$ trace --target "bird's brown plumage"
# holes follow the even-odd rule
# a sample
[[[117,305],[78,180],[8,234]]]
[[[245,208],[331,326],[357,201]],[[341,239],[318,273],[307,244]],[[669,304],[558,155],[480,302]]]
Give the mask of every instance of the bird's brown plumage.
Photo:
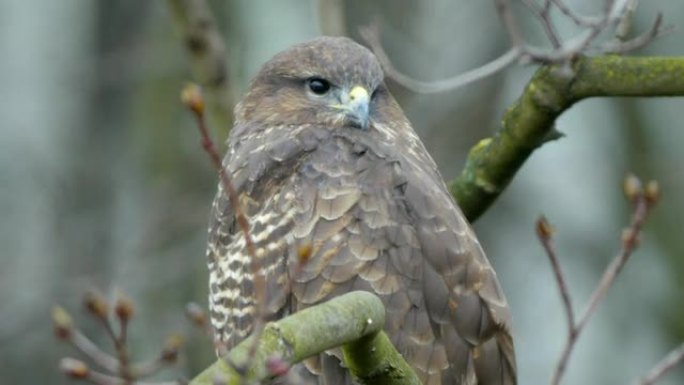
[[[240,196],[240,203],[249,219],[259,264],[267,276],[266,317],[273,320],[351,290],[369,290],[382,298],[388,314],[385,329],[394,344],[416,371],[424,384],[515,384],[515,365],[509,310],[498,280],[476,237],[450,195],[434,163],[384,84],[382,71],[372,52],[348,39],[324,37],[295,46],[275,56],[259,72],[242,102],[236,108],[236,123],[229,140],[229,150],[224,162]],[[209,231],[210,305],[212,322],[218,337],[229,349],[250,334],[255,310],[254,290],[250,259],[226,195],[220,187],[213,206]],[[352,383],[340,363],[338,350],[311,359],[296,368],[308,383]],[[358,85],[368,91],[368,125],[350,123],[348,110],[339,109],[349,89]],[[332,87],[325,95],[315,95],[309,89],[311,79],[325,79]],[[307,263],[300,265],[297,255],[303,247],[312,251]]]

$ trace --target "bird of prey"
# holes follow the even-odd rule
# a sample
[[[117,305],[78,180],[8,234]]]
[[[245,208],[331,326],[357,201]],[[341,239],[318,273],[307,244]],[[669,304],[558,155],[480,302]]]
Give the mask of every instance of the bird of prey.
[[[380,296],[387,310],[385,332],[425,385],[470,384],[516,384],[516,370],[509,309],[495,273],[475,235],[450,194],[434,162],[386,86],[381,66],[371,51],[347,38],[324,37],[290,47],[267,62],[253,79],[246,94],[235,110],[235,124],[230,134],[224,166],[231,177],[249,226],[255,252],[250,256],[228,198],[221,185],[213,203],[209,231],[208,251],[211,320],[218,339],[229,349],[241,341],[252,332],[257,303],[251,259],[255,257],[265,279],[264,318],[271,321],[353,290],[365,290]],[[354,384],[353,380],[342,365],[339,350],[331,350],[294,367],[306,384]],[[308,260],[301,262],[301,249],[307,250]]]

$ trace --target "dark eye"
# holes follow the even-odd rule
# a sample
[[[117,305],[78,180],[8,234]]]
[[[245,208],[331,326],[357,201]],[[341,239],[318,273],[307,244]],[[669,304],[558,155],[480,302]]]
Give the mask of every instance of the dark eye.
[[[321,78],[314,77],[307,80],[307,84],[309,89],[315,94],[319,95],[323,95],[329,91],[331,87],[330,83],[326,80]]]
[[[382,91],[381,87],[377,87],[372,93],[371,96],[371,100],[375,99],[378,95],[382,93]]]

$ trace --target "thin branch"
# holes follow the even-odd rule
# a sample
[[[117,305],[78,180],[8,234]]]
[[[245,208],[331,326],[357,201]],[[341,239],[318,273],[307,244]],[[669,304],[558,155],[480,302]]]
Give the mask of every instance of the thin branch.
[[[600,23],[601,23],[601,19],[597,17],[593,16],[585,16],[580,14],[576,12],[570,7],[562,0],[550,0],[558,9],[578,26],[583,27],[592,27]]]
[[[52,317],[57,338],[71,344],[84,356],[88,358],[105,371],[92,370],[84,361],[72,358],[63,358],[60,362],[60,370],[66,375],[74,379],[82,379],[98,385],[128,385],[132,384],[145,385],[150,385],[154,383],[144,382],[140,380],[156,373],[162,368],[176,362],[182,342],[180,337],[174,336],[169,338],[166,345],[157,359],[150,363],[132,364],[129,359],[127,345],[127,326],[133,315],[134,309],[132,302],[121,294],[117,300],[112,313],[108,304],[104,297],[98,293],[93,291],[85,296],[84,303],[87,310],[91,315],[100,321],[108,336],[115,343],[116,357],[104,351],[83,334],[74,324],[71,317],[66,310],[59,306],[53,308]],[[115,315],[120,324],[120,331],[118,336],[114,331],[111,319]],[[155,382],[154,385],[179,385],[183,381]]]
[[[508,33],[511,44],[514,47],[522,47],[525,43],[522,33],[513,14],[511,0],[494,0],[497,13]]]
[[[575,324],[573,317],[573,310],[569,292],[554,249],[551,243],[551,233],[550,226],[543,217],[537,222],[537,234],[551,261],[559,290],[563,299],[563,304],[569,324],[569,332],[563,349],[552,376],[551,385],[559,385],[565,373],[570,356],[581,334],[598,307],[615,281],[619,274],[638,244],[638,238],[643,225],[659,196],[659,189],[656,182],[650,181],[645,190],[641,187],[641,182],[634,176],[629,175],[625,181],[625,193],[634,206],[629,225],[623,233],[620,250],[605,270],[597,286],[589,298],[586,309]]]
[[[88,376],[84,378],[86,380],[94,384],[99,385],[125,385],[130,383],[120,378],[109,375],[95,371],[90,371]],[[139,381],[135,381],[134,385],[180,385],[181,381],[176,380],[172,381],[157,381],[153,382]]]
[[[524,4],[539,21],[552,45],[552,49],[532,45],[526,42],[512,10],[511,0],[494,0],[497,13],[507,33],[511,43],[509,50],[489,63],[460,75],[439,81],[427,82],[415,79],[396,69],[381,46],[378,26],[374,25],[360,29],[361,35],[378,58],[388,77],[410,90],[419,93],[434,93],[452,90],[492,75],[502,70],[514,62],[544,64],[542,65],[557,64],[569,68],[571,62],[581,55],[591,52],[598,52],[599,54],[628,52],[642,47],[670,31],[671,27],[663,27],[659,16],[650,30],[631,40],[605,42],[601,43],[596,42],[602,33],[612,28],[620,29],[615,33],[621,37],[635,8],[635,0],[605,0],[602,14],[594,18],[588,18],[575,13],[561,0],[544,0],[543,6],[533,0],[522,0]],[[582,28],[577,34],[565,39],[558,33],[551,15],[552,5],[558,8],[563,14],[571,19]]]
[[[627,7],[623,16],[616,27],[616,31],[615,36],[619,41],[626,41],[631,32],[633,24],[634,14],[639,4],[639,0],[629,0]]]
[[[69,342],[71,342],[73,346],[85,356],[93,360],[93,362],[104,369],[112,373],[117,373],[120,369],[120,365],[116,358],[102,350],[79,330],[74,329],[73,334]]]
[[[118,374],[123,379],[125,384],[127,385],[131,384],[134,378],[133,377],[130,370],[130,363],[128,353],[127,341],[120,338],[115,338],[114,341],[115,349],[119,365],[119,369]]]
[[[684,343],[683,343],[674,349],[651,369],[648,373],[642,380],[635,382],[635,385],[652,385],[668,372],[684,362]]]
[[[595,312],[599,304],[603,299],[633,252],[637,245],[637,241],[642,227],[652,208],[652,206],[645,197],[639,195],[636,199],[630,225],[626,229],[622,241],[620,250],[606,269],[599,282],[596,288],[590,297],[587,307],[580,317],[576,327],[578,330],[582,330],[586,325]]]
[[[566,283],[559,259],[553,245],[553,230],[545,217],[542,216],[538,219],[536,228],[538,237],[550,261],[563,303],[564,312],[565,312],[568,330],[568,335],[572,335],[574,332],[575,323],[574,312],[570,297],[570,293]]]
[[[127,381],[120,378],[96,371],[89,371],[89,375],[85,379],[90,382],[97,385],[128,385]]]
[[[212,138],[205,120],[203,96],[198,86],[190,84],[183,90],[182,99],[193,113],[201,138],[201,145],[209,157],[213,167],[219,175],[220,181],[220,186],[227,195],[229,202],[237,223],[243,234],[248,254],[252,260],[256,260],[255,255],[255,247],[249,229],[249,222],[243,211],[239,201],[239,196],[222,162],[216,146]]]
[[[202,86],[206,94],[208,118],[213,128],[218,129],[219,138],[224,139],[232,126],[233,118],[232,110],[236,99],[233,87],[229,80],[227,65],[225,45],[222,34],[218,27],[206,0],[166,0],[171,12],[189,58],[191,71],[196,82]]]
[[[266,288],[265,277],[262,271],[260,260],[256,256],[256,249],[250,233],[250,228],[248,220],[242,209],[237,192],[222,162],[208,129],[204,116],[204,101],[201,90],[197,85],[190,84],[182,90],[181,99],[193,114],[200,132],[202,146],[210,158],[212,164],[220,176],[220,190],[227,194],[232,211],[245,241],[246,251],[250,258],[250,267],[253,278],[255,313],[252,336],[255,342],[250,351],[251,355],[255,354],[257,349],[256,342],[263,330],[264,323],[263,319],[266,306]]]
[[[623,41],[619,40],[616,42],[608,42],[603,45],[602,49],[604,53],[620,54],[632,51],[644,47],[649,44],[655,39],[669,34],[674,31],[674,26],[662,26],[662,14],[658,13],[655,20],[650,29],[637,36],[634,38]]]
[[[550,12],[552,8],[550,0],[544,0],[544,4],[540,5],[533,0],[523,0],[523,2],[537,18],[541,23],[547,37],[551,43],[554,49],[559,49],[562,45],[562,40],[551,18]]]
[[[461,87],[490,76],[500,71],[520,58],[520,50],[515,46],[494,60],[484,65],[454,77],[448,79],[432,82],[421,81],[404,74],[395,68],[381,45],[379,38],[379,31],[376,24],[360,29],[360,34],[369,45],[381,64],[385,71],[386,75],[405,87],[419,93],[433,93],[442,92]]]

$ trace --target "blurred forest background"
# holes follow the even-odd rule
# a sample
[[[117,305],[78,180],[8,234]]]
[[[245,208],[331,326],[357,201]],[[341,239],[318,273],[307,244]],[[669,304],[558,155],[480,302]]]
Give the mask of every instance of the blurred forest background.
[[[207,275],[204,256],[207,219],[217,180],[199,144],[195,123],[179,102],[179,90],[192,75],[172,16],[165,1],[75,1],[0,0],[0,287],[0,383],[68,383],[57,371],[58,358],[74,351],[53,339],[49,314],[52,304],[61,303],[76,316],[78,324],[99,342],[108,343],[102,330],[80,311],[82,295],[93,286],[110,295],[124,290],[138,305],[131,332],[135,358],[153,357],[170,331],[183,331],[189,344],[180,369],[163,377],[195,374],[214,359],[212,346],[184,319],[183,308],[191,300],[205,305]],[[647,224],[641,245],[593,320],[572,357],[566,383],[623,384],[641,375],[684,338],[684,98],[614,99],[584,101],[562,116],[556,125],[568,137],[546,145],[531,158],[499,201],[474,225],[496,269],[511,304],[521,384],[547,384],[566,335],[566,325],[552,271],[533,230],[534,220],[543,212],[558,230],[557,246],[576,305],[580,310],[606,264],[618,250],[620,233],[630,211],[621,193],[621,181],[628,170],[661,183],[664,197]],[[475,67],[503,53],[509,43],[490,0],[375,1],[351,0],[343,3],[344,25],[349,35],[358,39],[358,27],[379,19],[384,46],[399,70],[422,80],[438,80]],[[390,86],[447,179],[458,174],[469,147],[495,130],[503,110],[517,98],[535,68],[515,67],[475,84],[443,94],[415,95],[390,82]],[[284,47],[325,33],[317,0],[254,1],[210,1],[226,40],[230,76],[238,96],[263,62]],[[649,27],[658,10],[679,29],[635,54],[684,55],[684,1],[655,0],[642,2],[635,20],[638,31]],[[586,15],[598,9],[600,0],[567,1]],[[542,30],[527,16],[529,40],[542,44]],[[672,372],[661,384],[684,384],[684,371]],[[561,31],[572,31],[571,23],[558,23]]]

